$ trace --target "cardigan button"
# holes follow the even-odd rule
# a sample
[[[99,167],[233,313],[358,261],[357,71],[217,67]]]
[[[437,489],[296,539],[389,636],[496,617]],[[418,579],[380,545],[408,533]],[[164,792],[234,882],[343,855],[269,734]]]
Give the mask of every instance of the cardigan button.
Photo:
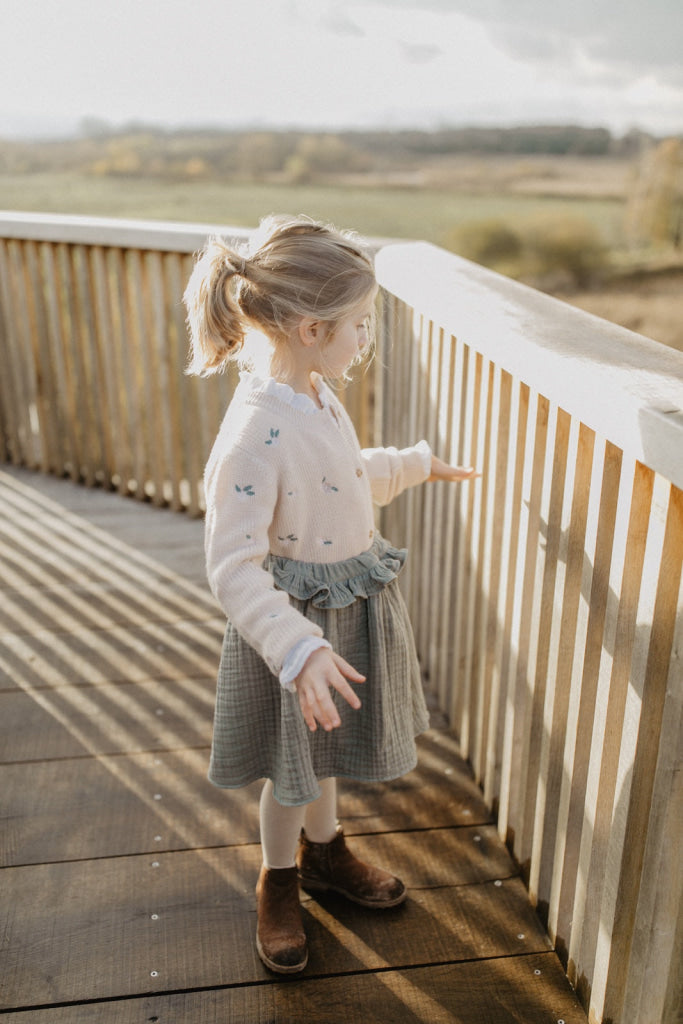
[[[358,468],[356,470],[356,474],[358,478],[362,477],[363,473],[362,469]]]

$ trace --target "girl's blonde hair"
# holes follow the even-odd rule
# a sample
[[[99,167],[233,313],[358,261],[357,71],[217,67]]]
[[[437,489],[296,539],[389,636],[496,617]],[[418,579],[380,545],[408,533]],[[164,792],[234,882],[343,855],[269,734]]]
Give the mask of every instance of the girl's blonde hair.
[[[260,236],[265,238],[251,254],[229,247],[221,238],[211,238],[199,255],[184,295],[190,334],[190,356],[187,373],[205,376],[223,370],[229,360],[240,354],[249,328],[262,332],[277,351],[302,319],[308,317],[325,322],[333,331],[337,323],[352,312],[377,287],[372,259],[355,235],[302,217],[294,218],[269,218],[261,224]]]

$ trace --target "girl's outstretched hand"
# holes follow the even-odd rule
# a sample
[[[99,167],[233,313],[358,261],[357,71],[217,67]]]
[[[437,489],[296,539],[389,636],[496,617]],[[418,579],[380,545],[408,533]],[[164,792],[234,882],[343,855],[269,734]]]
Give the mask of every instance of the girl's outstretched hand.
[[[295,682],[303,717],[309,729],[313,732],[317,729],[316,720],[327,732],[341,725],[341,720],[330,694],[330,687],[334,687],[354,710],[360,708],[361,702],[347,681],[349,679],[360,684],[366,679],[341,657],[328,648],[319,648],[310,655]]]
[[[468,467],[452,466],[446,463],[432,454],[431,473],[427,481],[467,481],[480,477],[481,473],[477,471],[474,467]]]

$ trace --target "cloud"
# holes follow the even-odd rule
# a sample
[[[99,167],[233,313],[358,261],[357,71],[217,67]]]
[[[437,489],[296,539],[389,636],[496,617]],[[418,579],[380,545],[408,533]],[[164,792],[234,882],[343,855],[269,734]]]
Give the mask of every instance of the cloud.
[[[320,19],[319,23],[323,27],[336,35],[361,38],[366,36],[364,29],[355,22],[348,14],[341,5],[334,5],[326,10]]]
[[[438,46],[434,44],[425,44],[409,43],[403,40],[398,40],[402,55],[407,62],[415,64],[425,64],[429,63],[442,55],[444,51]]]
[[[564,64],[571,61],[578,74],[583,62],[599,63],[630,79],[652,74],[661,81],[683,84],[683,63],[680,56],[683,37],[683,4],[678,0],[650,0],[646,6],[639,0],[576,0],[569,3],[559,4],[541,0],[396,0],[361,0],[365,5],[415,11],[417,20],[423,10],[465,15],[474,21],[484,24],[492,39],[501,50],[518,60],[543,63],[563,57]]]

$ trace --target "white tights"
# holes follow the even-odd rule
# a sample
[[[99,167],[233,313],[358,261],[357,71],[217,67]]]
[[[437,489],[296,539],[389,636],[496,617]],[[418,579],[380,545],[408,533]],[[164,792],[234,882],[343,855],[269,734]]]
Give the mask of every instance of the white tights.
[[[303,826],[308,838],[314,843],[327,843],[334,837],[337,825],[337,798],[335,777],[320,781],[321,795],[314,802],[301,806],[283,806],[274,798],[272,780],[266,780],[260,799],[260,825],[263,860],[264,866],[271,869],[286,868],[294,865],[299,836]]]

